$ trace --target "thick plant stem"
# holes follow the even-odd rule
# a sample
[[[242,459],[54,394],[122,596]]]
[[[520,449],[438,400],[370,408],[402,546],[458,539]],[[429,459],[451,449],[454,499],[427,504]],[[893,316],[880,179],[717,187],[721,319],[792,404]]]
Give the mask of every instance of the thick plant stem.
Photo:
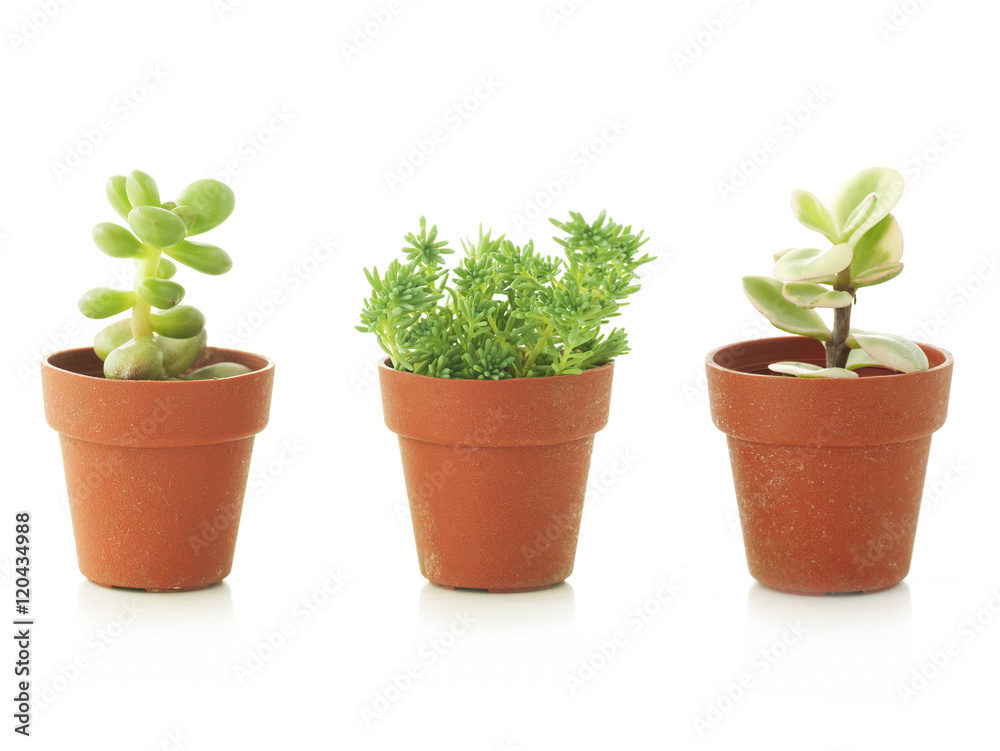
[[[853,301],[852,304],[844,307],[834,309],[834,326],[831,340],[826,343],[826,368],[842,368],[846,366],[850,350],[847,343],[850,333],[850,324]],[[850,267],[838,275],[834,288],[838,290],[847,291],[854,297],[854,290],[850,288]]]
[[[151,306],[138,295],[139,283],[144,279],[156,277],[159,261],[162,253],[153,251],[151,255],[138,262],[134,285],[136,296],[132,311],[132,333],[133,339],[154,339],[151,317]]]

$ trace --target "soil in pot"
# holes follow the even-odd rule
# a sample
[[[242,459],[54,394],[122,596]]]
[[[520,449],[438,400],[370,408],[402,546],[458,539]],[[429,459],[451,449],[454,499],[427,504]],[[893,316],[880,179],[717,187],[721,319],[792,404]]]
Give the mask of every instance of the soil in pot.
[[[58,352],[45,359],[41,368],[46,420],[59,433],[80,571],[95,584],[159,591],[195,590],[222,580],[231,572],[254,438],[267,425],[275,365],[265,357],[239,351],[210,348],[199,366],[225,361],[240,362],[253,371],[233,378],[198,381],[118,381],[105,379],[101,362],[90,348]]]

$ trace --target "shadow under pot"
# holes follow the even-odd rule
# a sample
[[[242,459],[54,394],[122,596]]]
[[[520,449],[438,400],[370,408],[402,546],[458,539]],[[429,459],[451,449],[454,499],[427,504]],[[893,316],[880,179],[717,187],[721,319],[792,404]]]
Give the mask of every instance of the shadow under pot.
[[[572,375],[498,380],[441,379],[394,370],[388,360],[378,368],[385,422],[398,437],[421,574],[437,586],[507,592],[543,590],[566,579],[572,573],[595,433],[608,424],[613,368],[613,363]]]
[[[857,379],[799,378],[769,373],[768,364],[783,360],[824,365],[825,347],[815,340],[797,336],[748,341],[715,349],[706,362],[711,412],[715,425],[726,434],[749,569],[755,579],[773,589],[802,594],[869,592],[889,588],[902,581],[909,571],[932,434],[942,426],[946,418],[953,363],[950,353],[928,345],[920,345],[929,359],[929,370],[904,374],[879,368],[862,369]]]
[[[42,383],[46,420],[59,434],[80,572],[95,584],[148,590],[154,592],[199,589],[222,580],[231,572],[254,438],[268,423],[275,363],[257,354],[209,347],[199,366],[227,361],[245,364],[252,372],[228,378],[191,381],[136,381],[104,379],[102,362],[90,348],[67,350],[49,356],[42,362]]]

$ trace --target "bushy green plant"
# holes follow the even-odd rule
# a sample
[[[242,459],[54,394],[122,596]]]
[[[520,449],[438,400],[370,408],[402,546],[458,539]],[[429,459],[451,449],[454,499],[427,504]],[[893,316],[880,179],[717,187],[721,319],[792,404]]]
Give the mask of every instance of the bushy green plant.
[[[130,318],[121,319],[96,333],[93,350],[103,360],[105,378],[129,380],[197,379],[220,378],[244,373],[250,370],[238,363],[218,363],[185,373],[199,360],[206,347],[205,316],[194,307],[180,304],[186,292],[173,278],[178,269],[173,260],[208,275],[222,275],[231,269],[233,263],[227,253],[217,246],[187,240],[220,225],[232,212],[236,201],[232,189],[217,180],[203,179],[186,186],[174,201],[162,202],[154,179],[139,170],[125,176],[112,176],[105,187],[110,205],[128,224],[132,231],[112,222],[95,225],[92,236],[98,248],[111,257],[134,259],[136,273],[132,291],[99,287],[86,292],[77,305],[88,318],[103,319],[131,310]]]
[[[814,195],[801,189],[792,192],[791,209],[801,224],[825,236],[831,247],[786,249],[775,254],[774,278],[759,276],[743,277],[744,290],[752,305],[779,329],[819,340],[825,344],[825,368],[810,363],[782,362],[769,365],[772,371],[802,377],[857,378],[857,368],[879,366],[903,372],[925,371],[929,365],[925,353],[913,342],[900,336],[851,328],[851,314],[858,290],[887,282],[902,273],[903,238],[900,228],[891,212],[903,194],[904,184],[901,173],[889,168],[871,168],[858,172],[840,187],[828,208]],[[814,309],[833,308],[832,331]]]
[[[396,369],[442,378],[485,379],[550,376],[578,373],[605,363],[630,351],[623,329],[602,329],[627,303],[626,298],[639,289],[637,269],[654,258],[637,253],[647,239],[608,218],[603,210],[593,222],[587,223],[580,214],[571,212],[570,222],[550,221],[567,235],[554,238],[564,251],[563,259],[537,254],[531,240],[523,247],[479,229],[478,240],[461,241],[465,252],[453,270],[446,269],[443,256],[454,252],[421,217],[419,233],[406,235],[405,263],[393,259],[385,273],[364,270],[373,292],[365,302],[358,331],[374,333]]]

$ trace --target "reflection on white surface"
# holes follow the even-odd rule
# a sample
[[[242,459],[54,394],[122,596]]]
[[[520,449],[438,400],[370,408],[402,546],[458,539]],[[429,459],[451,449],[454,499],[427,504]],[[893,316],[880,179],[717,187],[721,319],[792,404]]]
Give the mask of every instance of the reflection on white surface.
[[[522,593],[491,593],[477,590],[445,589],[427,582],[420,590],[418,604],[420,628],[433,628],[452,618],[455,612],[468,611],[476,620],[477,626],[499,628],[515,627],[545,629],[570,629],[574,626],[575,612],[574,590],[571,584],[563,582],[545,590]]]

